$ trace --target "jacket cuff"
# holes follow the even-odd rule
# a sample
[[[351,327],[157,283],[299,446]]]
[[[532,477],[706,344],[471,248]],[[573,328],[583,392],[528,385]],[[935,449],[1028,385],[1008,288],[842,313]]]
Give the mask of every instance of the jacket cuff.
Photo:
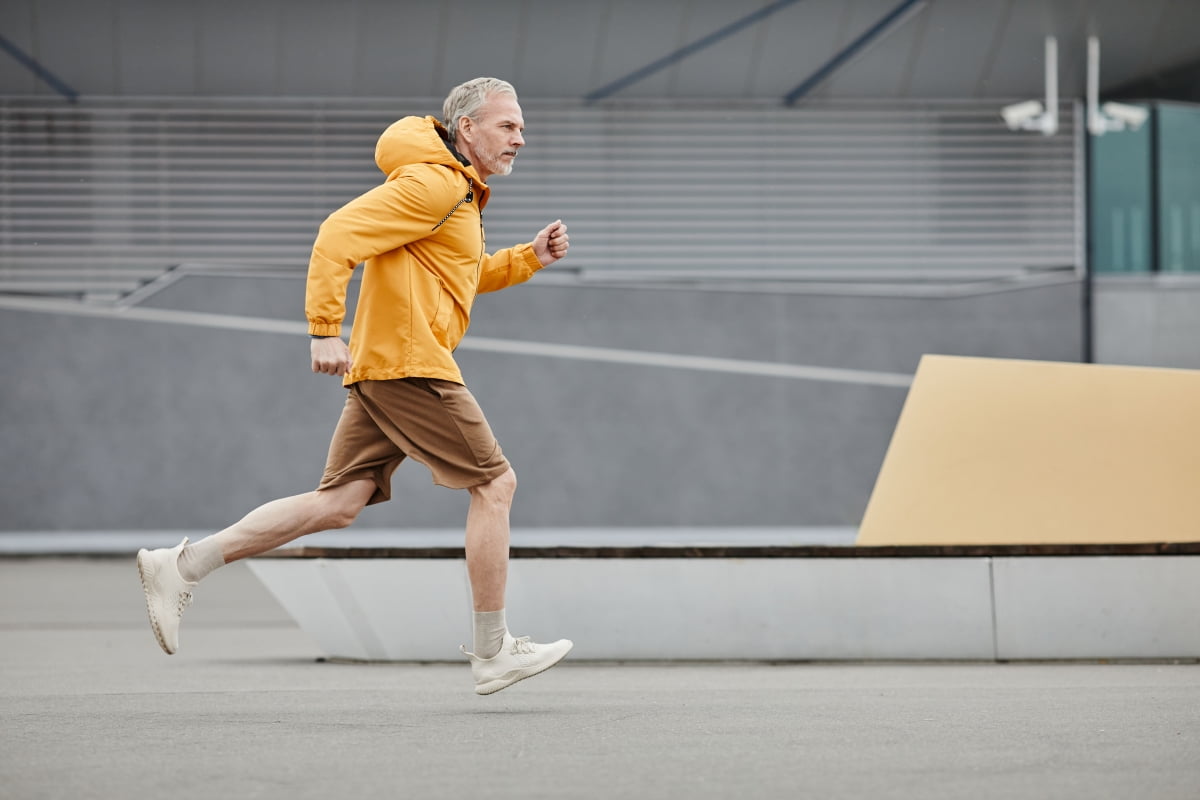
[[[310,322],[308,332],[310,336],[332,337],[341,335],[341,325],[338,323],[320,323]]]
[[[544,268],[544,266],[535,253],[532,243],[526,243],[518,246],[518,249],[524,251],[519,254],[524,258],[525,266],[529,269],[531,273]]]

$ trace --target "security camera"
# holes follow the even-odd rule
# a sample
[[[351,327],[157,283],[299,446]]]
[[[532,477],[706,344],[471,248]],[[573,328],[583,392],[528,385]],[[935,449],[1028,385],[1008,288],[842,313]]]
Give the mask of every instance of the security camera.
[[[1133,130],[1139,129],[1148,119],[1149,111],[1142,107],[1112,102],[1108,102],[1101,105],[1101,110],[1105,116],[1117,124],[1110,127],[1110,129],[1120,130],[1126,128]]]
[[[1006,106],[1001,109],[1001,114],[1009,130],[1037,131],[1047,136],[1053,136],[1058,130],[1058,114],[1059,108],[1057,78],[1057,38],[1048,35],[1045,39],[1045,103],[1035,100],[1026,101]]]
[[[1031,100],[1006,106],[1001,109],[1001,114],[1009,130],[1027,129],[1043,114],[1044,108],[1042,102]]]
[[[1088,39],[1087,85],[1086,90],[1087,112],[1087,129],[1092,136],[1100,136],[1108,132],[1139,129],[1149,118],[1149,110],[1143,107],[1110,102],[1099,105],[1099,69],[1100,47],[1099,39],[1091,35]]]

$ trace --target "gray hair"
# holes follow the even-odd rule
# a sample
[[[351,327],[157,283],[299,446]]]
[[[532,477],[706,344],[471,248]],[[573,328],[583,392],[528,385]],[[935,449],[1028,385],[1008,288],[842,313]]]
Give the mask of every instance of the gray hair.
[[[463,117],[474,118],[490,95],[500,93],[510,94],[516,97],[515,88],[508,82],[493,77],[480,77],[463,83],[451,90],[444,102],[442,117],[451,144],[456,142],[458,122]]]

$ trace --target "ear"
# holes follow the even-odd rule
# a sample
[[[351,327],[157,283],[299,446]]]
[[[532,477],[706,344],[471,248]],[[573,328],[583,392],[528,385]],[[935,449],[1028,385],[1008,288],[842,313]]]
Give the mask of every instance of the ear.
[[[457,137],[461,139],[464,138],[469,140],[473,125],[473,121],[470,117],[464,116],[459,118],[458,123]]]

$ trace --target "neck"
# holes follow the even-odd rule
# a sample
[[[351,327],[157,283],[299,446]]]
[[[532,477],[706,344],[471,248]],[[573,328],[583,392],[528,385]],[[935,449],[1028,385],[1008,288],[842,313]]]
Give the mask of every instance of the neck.
[[[486,183],[492,173],[485,169],[480,159],[477,159],[470,146],[464,142],[456,145],[458,152],[465,158],[476,171],[480,178],[481,182]]]
[[[469,147],[460,146],[461,143],[456,143],[451,141],[444,128],[439,123],[437,130],[441,139],[454,158],[465,166],[474,166],[477,173],[481,172],[480,167],[474,163],[474,159]],[[486,178],[481,177],[481,183]]]

